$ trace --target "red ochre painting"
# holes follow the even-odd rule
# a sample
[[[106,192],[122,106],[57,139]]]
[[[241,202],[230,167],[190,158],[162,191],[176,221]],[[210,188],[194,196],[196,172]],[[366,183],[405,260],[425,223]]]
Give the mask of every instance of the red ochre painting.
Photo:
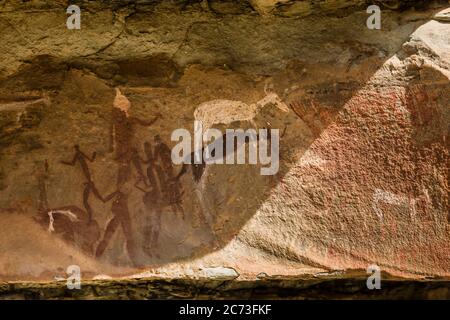
[[[78,265],[85,279],[132,277],[214,277],[218,274],[240,279],[365,273],[372,264],[391,277],[418,279],[450,277],[450,222],[448,172],[449,165],[450,59],[448,11],[439,0],[434,6],[417,5],[413,11],[405,0],[382,6],[382,29],[372,30],[366,23],[368,12],[355,5],[338,8],[329,4],[313,5],[313,1],[261,1],[218,3],[210,1],[126,5],[119,7],[101,2],[96,15],[81,6],[81,30],[70,30],[65,24],[68,14],[57,15],[62,4],[52,4],[45,8],[34,2],[20,4],[8,0],[0,14],[2,60],[0,70],[0,281],[49,281],[66,276],[67,266]],[[30,21],[17,24],[35,9],[40,9],[42,27],[33,28]],[[174,161],[174,150],[184,142],[189,146],[183,156],[184,162]],[[234,156],[242,150],[244,163],[236,163]],[[232,138],[235,131],[248,134],[241,140]],[[189,133],[189,141],[180,141],[179,132]],[[220,163],[208,162],[207,152]],[[205,137],[213,131],[216,138]]]

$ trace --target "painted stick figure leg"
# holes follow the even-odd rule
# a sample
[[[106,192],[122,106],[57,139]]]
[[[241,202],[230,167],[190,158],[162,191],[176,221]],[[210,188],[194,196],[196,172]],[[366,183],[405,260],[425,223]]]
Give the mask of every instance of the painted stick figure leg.
[[[131,169],[130,164],[129,162],[122,162],[120,163],[119,164],[119,168],[117,178],[117,187],[119,187],[123,185],[127,182],[129,178],[131,173]]]
[[[135,248],[131,226],[131,220],[129,216],[128,215],[124,215],[120,220],[121,225],[125,236],[126,242],[126,246],[128,254],[130,259],[134,265],[137,265],[137,256]]]
[[[91,187],[90,187],[92,192],[98,199],[102,201],[104,200],[103,198],[100,194],[93,181],[91,181]]]
[[[132,157],[132,163],[134,166],[136,170],[138,178],[137,176],[138,183],[142,181],[147,188],[149,185],[145,177],[144,172],[142,167],[141,162],[145,162],[138,156],[140,155],[136,152],[138,151],[134,151]]]
[[[49,207],[47,193],[47,189],[45,181],[45,177],[40,176],[39,181],[38,180],[39,196],[38,209],[39,213],[42,213],[47,211]]]
[[[105,233],[103,238],[99,244],[96,251],[96,257],[100,257],[104,252],[110,241],[114,233],[118,227],[120,223],[120,219],[116,216],[114,216],[109,222],[106,228]]]
[[[155,212],[153,224],[152,229],[151,237],[151,241],[152,249],[154,250],[158,245],[159,234],[161,229],[161,212],[160,210],[156,210]]]
[[[90,183],[86,183],[85,186],[83,193],[83,204],[85,208],[88,215],[88,223],[91,223],[93,215],[93,211],[89,203],[89,196],[92,189],[90,188],[92,188]]]
[[[93,219],[93,211],[89,203],[89,197],[91,193],[92,192],[97,198],[103,202],[104,202],[104,200],[97,189],[92,181],[84,182],[85,188],[83,192],[83,204],[85,208],[88,215],[88,223],[91,223]]]

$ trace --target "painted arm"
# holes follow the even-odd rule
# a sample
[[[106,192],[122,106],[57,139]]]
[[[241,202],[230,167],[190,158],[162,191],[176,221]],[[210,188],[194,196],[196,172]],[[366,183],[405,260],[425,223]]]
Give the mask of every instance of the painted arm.
[[[149,121],[147,120],[143,120],[138,118],[132,117],[131,119],[133,122],[138,124],[142,126],[150,126],[154,124],[161,116],[160,114],[157,114],[154,119]]]
[[[115,148],[115,127],[113,123],[111,123],[109,127],[109,136],[110,140],[109,143],[109,152],[113,152]]]
[[[93,162],[95,160],[96,156],[96,152],[94,151],[91,158],[90,159],[87,155],[82,152],[81,151],[82,156],[90,162]]]
[[[175,178],[175,180],[179,180],[181,176],[185,174],[187,171],[187,164],[183,164],[182,168],[179,173]]]
[[[59,161],[63,164],[67,165],[74,166],[77,160],[78,154],[79,153],[75,153],[75,154],[72,160],[70,161]]]
[[[146,190],[138,186],[138,182],[137,181],[134,185],[137,189],[145,193],[148,192]]]
[[[119,192],[117,191],[116,191],[112,193],[111,194],[106,196],[107,197],[104,197],[102,201],[104,202],[102,203],[105,203],[109,201],[114,198],[114,196]]]

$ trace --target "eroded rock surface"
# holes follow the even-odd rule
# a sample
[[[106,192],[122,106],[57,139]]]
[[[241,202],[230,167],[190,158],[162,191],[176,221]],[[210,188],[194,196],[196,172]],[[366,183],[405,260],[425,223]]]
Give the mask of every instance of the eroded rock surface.
[[[1,1],[0,12],[0,136],[0,280],[48,280],[65,276],[67,265],[80,265],[84,278],[133,277],[187,277],[250,278],[329,273],[366,268],[373,263],[392,275],[417,278],[450,276],[450,223],[448,186],[450,97],[450,24],[445,20],[447,1],[252,1],[110,1],[106,2],[74,1],[81,6],[81,30],[66,29],[66,1]],[[279,129],[280,167],[276,175],[260,175],[262,164],[174,166],[170,160],[172,131],[183,128],[194,134],[194,120],[203,120],[203,128]],[[382,9],[382,30],[368,30],[366,7],[376,2]]]

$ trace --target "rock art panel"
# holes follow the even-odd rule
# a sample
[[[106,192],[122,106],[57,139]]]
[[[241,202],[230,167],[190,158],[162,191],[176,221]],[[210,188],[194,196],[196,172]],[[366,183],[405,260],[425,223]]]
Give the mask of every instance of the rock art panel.
[[[0,63],[0,222],[0,280],[51,280],[70,264],[79,265],[87,277],[195,276],[225,279],[340,273],[377,264],[383,271],[400,277],[450,277],[450,218],[448,185],[450,96],[449,26],[442,1],[429,6],[422,4],[412,11],[403,1],[384,3],[383,30],[366,29],[364,2],[254,1],[240,3],[194,2],[136,4],[135,8],[126,5],[120,10],[108,4],[98,4],[98,16],[85,12],[89,32],[74,35],[55,26],[62,21],[56,13],[60,3],[42,9],[38,3],[20,4],[9,2],[0,9],[0,25],[5,27],[0,40],[4,61]],[[192,137],[184,163],[174,163],[172,152],[179,142],[171,138],[173,131],[182,129]],[[18,29],[5,26],[23,16],[22,8],[38,8],[43,15],[43,26],[32,30],[27,19]],[[273,160],[276,149],[277,170],[272,174],[260,174],[267,164],[260,161],[264,156]],[[195,158],[208,152],[222,160],[223,164]],[[228,130],[241,130],[247,134],[240,145]],[[208,129],[220,133],[213,139],[204,139]],[[235,163],[237,152],[243,151],[243,163]],[[251,161],[251,150],[258,150],[256,161]],[[110,29],[102,40],[96,35]],[[42,31],[55,29],[53,36]],[[18,39],[18,32],[28,36]]]

